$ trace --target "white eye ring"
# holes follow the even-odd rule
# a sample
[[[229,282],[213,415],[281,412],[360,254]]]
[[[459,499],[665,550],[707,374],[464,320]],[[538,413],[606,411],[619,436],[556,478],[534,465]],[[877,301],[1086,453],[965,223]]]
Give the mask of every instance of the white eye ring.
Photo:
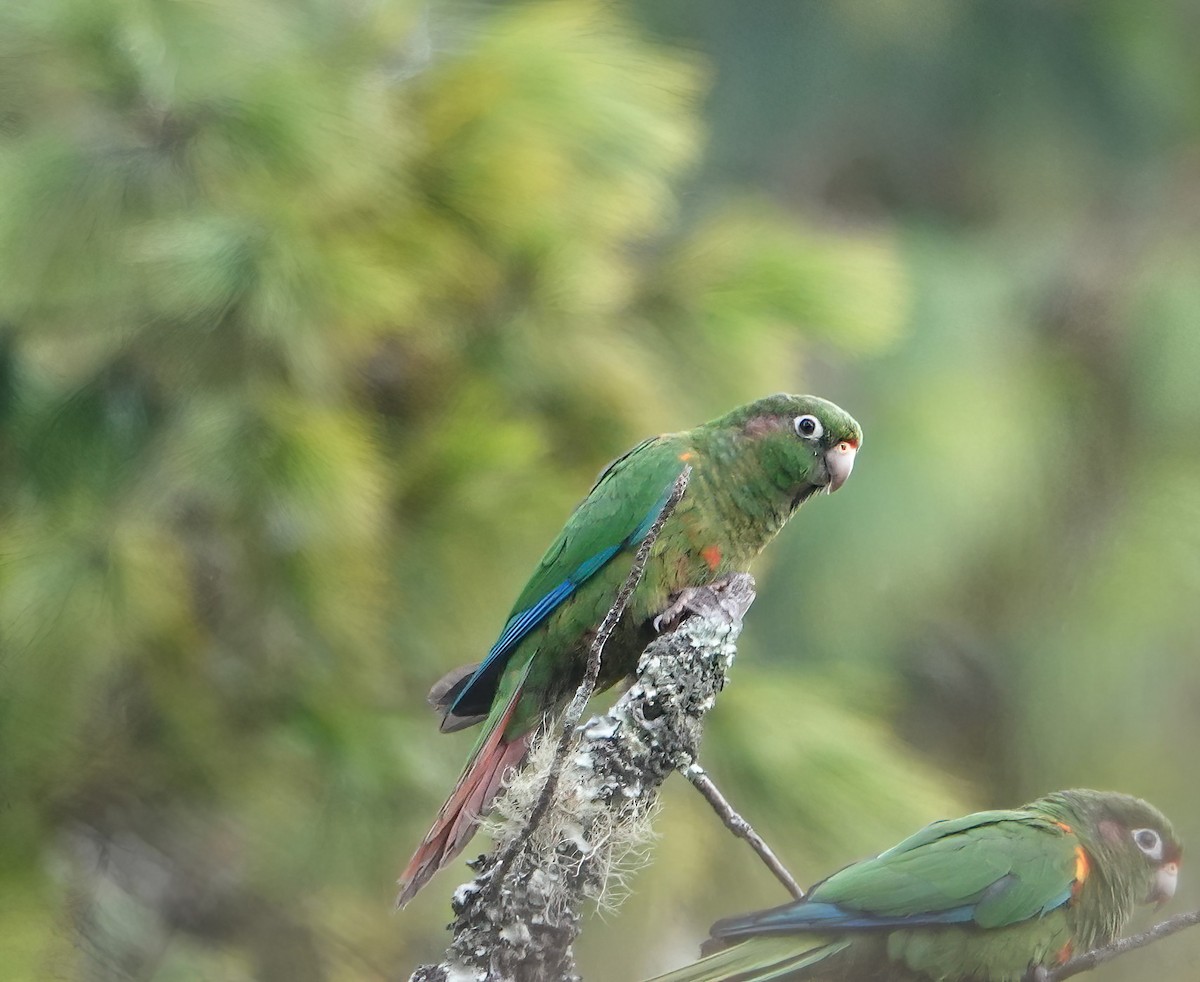
[[[806,414],[796,417],[793,422],[794,429],[801,438],[808,440],[818,440],[824,432],[821,422],[813,415]]]
[[[1130,834],[1138,848],[1149,858],[1159,862],[1163,856],[1163,844],[1160,836],[1154,829],[1143,828],[1131,830]]]

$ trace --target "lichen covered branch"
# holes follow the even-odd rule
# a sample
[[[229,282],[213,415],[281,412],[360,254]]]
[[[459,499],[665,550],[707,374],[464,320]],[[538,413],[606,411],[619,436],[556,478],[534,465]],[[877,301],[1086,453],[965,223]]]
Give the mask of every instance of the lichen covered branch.
[[[692,763],[699,747],[702,720],[725,683],[743,617],[754,598],[753,579],[747,575],[735,575],[689,598],[689,614],[675,630],[655,640],[642,655],[635,682],[606,715],[594,717],[579,728],[540,822],[529,823],[556,759],[560,730],[553,726],[533,749],[526,767],[509,783],[490,828],[498,845],[474,864],[476,879],[460,887],[454,895],[453,939],[443,964],[418,968],[411,982],[465,982],[469,980],[549,982],[578,979],[572,950],[585,901],[612,903],[628,872],[640,865],[659,788],[672,771]]]
[[[593,696],[601,665],[605,645],[623,615],[634,592],[643,577],[650,553],[664,525],[686,492],[692,469],[686,465],[673,486],[663,506],[636,551],[630,570],[612,605],[597,629],[590,648],[584,676],[556,727],[549,727],[549,734],[559,733],[555,750],[538,797],[520,835],[511,841],[500,857],[496,874],[492,877],[492,889],[496,889],[505,879],[505,875],[517,852],[540,824],[554,797],[576,728],[589,701]]]

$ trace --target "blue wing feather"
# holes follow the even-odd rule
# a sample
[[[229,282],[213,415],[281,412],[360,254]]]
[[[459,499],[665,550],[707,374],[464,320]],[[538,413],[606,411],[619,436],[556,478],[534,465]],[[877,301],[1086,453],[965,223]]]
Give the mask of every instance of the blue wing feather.
[[[573,573],[567,582],[573,583],[573,589],[584,582],[597,572],[623,548],[624,542],[604,550],[579,565]]]
[[[449,713],[457,713],[464,703],[475,699],[480,686],[493,688],[508,659],[517,646],[584,583],[599,571],[621,551],[635,546],[643,540],[665,506],[674,488],[674,479],[631,533],[618,543],[604,549],[580,563],[565,579],[530,606],[514,613],[509,619],[499,638],[450,706]]]
[[[674,491],[675,479],[673,479],[655,504],[647,513],[642,521],[626,539],[623,544],[624,547],[634,546],[640,543],[648,533]]]
[[[719,921],[711,927],[713,937],[733,937],[746,934],[821,932],[831,930],[863,930],[968,923],[974,919],[975,905],[965,905],[941,911],[902,915],[874,915],[822,902],[798,902],[743,917]]]
[[[1073,895],[1072,888],[1068,887],[1062,893],[1045,904],[1041,909],[1040,914],[1044,915],[1052,911],[1067,904]]]
[[[712,937],[724,938],[758,934],[819,932],[831,930],[865,930],[973,923],[977,912],[977,904],[968,904],[945,910],[901,915],[875,915],[820,902],[799,902],[745,917],[718,921],[712,928]],[[1068,902],[1072,893],[1068,890],[1042,907],[1038,914],[1044,915]]]

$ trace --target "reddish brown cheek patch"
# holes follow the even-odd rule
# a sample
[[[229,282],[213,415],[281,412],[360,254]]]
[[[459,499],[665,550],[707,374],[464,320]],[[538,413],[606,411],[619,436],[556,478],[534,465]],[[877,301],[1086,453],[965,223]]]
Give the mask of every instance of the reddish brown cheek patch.
[[[722,554],[720,548],[715,545],[710,545],[701,550],[701,555],[709,567],[710,571],[715,572],[721,562]]]
[[[757,439],[782,429],[789,423],[782,418],[768,415],[753,417],[744,424],[743,431],[746,436],[752,439]]]

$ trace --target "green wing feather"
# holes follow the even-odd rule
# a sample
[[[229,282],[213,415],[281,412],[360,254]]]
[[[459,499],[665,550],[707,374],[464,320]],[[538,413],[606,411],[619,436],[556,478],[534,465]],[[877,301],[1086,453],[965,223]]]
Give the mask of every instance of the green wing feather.
[[[514,604],[513,615],[531,606],[580,569],[615,547],[635,548],[662,508],[685,464],[679,456],[684,449],[675,434],[647,439],[613,461],[601,472],[589,493],[576,508],[550,546]]]
[[[523,657],[517,653],[528,636],[621,553],[635,549],[664,506],[685,463],[680,458],[679,438],[673,435],[645,440],[604,469],[587,497],[576,508],[548,549],[517,599],[502,634],[485,659],[454,693],[451,714],[468,716],[474,712],[488,712],[504,702],[515,676],[523,673],[535,651],[531,650]],[[479,736],[482,743],[490,726]]]
[[[1074,880],[1076,839],[1054,821],[1023,811],[983,812],[961,819],[934,824],[877,857],[851,866],[818,885],[809,895],[809,902],[830,904],[878,916],[917,916],[972,906],[974,923],[986,928],[1002,927],[1034,917],[1066,901]]]

